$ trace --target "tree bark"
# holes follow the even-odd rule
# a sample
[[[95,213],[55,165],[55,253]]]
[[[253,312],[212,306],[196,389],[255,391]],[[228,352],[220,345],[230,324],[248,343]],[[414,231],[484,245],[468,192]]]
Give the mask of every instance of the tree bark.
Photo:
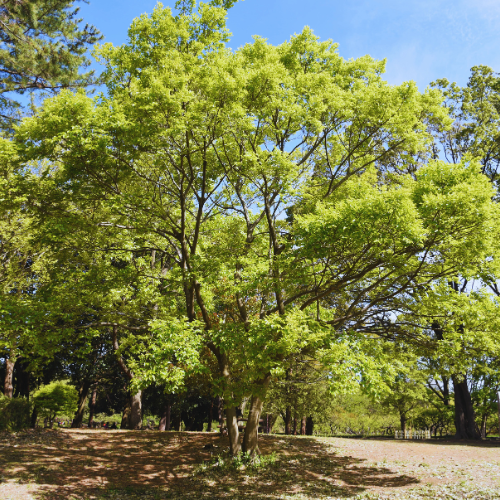
[[[207,432],[211,432],[212,430],[213,410],[214,404],[214,400],[211,396],[210,399],[210,404],[209,408],[208,417]]]
[[[142,427],[142,390],[140,390],[136,394],[131,395],[131,403],[130,405],[131,409],[130,416],[129,429],[134,430],[140,430]]]
[[[85,380],[79,390],[79,397],[77,409],[70,428],[81,428],[82,425],[84,412],[88,394],[91,384],[91,380]]]
[[[89,409],[89,418],[88,427],[91,428],[93,424],[93,421],[95,412],[96,400],[97,390],[97,386],[93,388]]]
[[[308,416],[306,422],[306,435],[310,435],[311,436],[313,435],[314,425],[313,417],[312,416]]]
[[[499,430],[499,438],[500,436],[500,391],[497,391],[497,398],[498,412]]]
[[[121,424],[121,429],[129,429],[130,427],[131,405],[131,398],[127,397],[125,405],[123,410]]]
[[[182,421],[182,415],[179,409],[179,413],[174,413],[174,417],[172,419],[172,426],[174,431],[181,431]]]
[[[36,405],[33,409],[31,416],[31,419],[30,426],[32,429],[36,428],[36,426],[38,415],[38,411],[36,407]]]
[[[169,431],[170,429],[171,407],[170,401],[167,401],[164,406],[161,417],[159,425],[159,431]]]
[[[13,398],[13,375],[15,363],[15,357],[13,360],[9,358],[6,361],[5,375],[4,384],[4,395],[9,398]]]
[[[482,439],[486,439],[486,433],[487,433],[486,429],[486,425],[487,417],[486,413],[482,416],[481,423],[481,437]]]
[[[406,432],[406,414],[401,412],[400,411],[400,416],[401,430],[403,433]]]
[[[258,429],[265,395],[271,379],[271,375],[268,373],[258,383],[261,392],[252,396],[248,418],[243,440],[243,451],[251,456],[261,453],[258,446]]]
[[[290,435],[291,433],[291,416],[292,418],[291,411],[291,407],[289,406],[286,407],[285,416],[285,433],[286,435]]]
[[[444,376],[442,377],[443,385],[443,401],[445,406],[449,406],[449,378]]]
[[[226,415],[226,419],[229,441],[230,452],[231,456],[236,456],[240,454],[241,448],[239,436],[239,432],[237,420],[236,408],[232,406],[225,410]]]
[[[298,417],[294,416],[293,421],[293,435],[297,435],[297,418]]]
[[[17,358],[15,363],[14,376],[16,390],[15,391],[14,397],[18,397],[18,396],[27,398],[29,401],[30,383],[30,374],[26,369],[28,362],[22,358]]]
[[[477,429],[475,418],[474,410],[466,379],[460,379],[456,376],[452,377],[454,389],[455,413],[456,438],[461,439],[480,439],[480,434]]]
[[[260,454],[260,451],[258,445],[258,431],[260,416],[263,405],[263,401],[259,396],[252,396],[248,419],[247,422],[243,439],[243,444],[242,449],[244,453],[248,453],[251,457]]]
[[[301,419],[301,423],[300,434],[302,435],[306,435],[306,418],[304,415]]]

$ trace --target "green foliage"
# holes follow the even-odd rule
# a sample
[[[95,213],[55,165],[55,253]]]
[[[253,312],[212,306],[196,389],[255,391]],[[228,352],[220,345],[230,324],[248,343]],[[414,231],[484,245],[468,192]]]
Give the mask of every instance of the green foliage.
[[[16,432],[28,428],[30,424],[30,405],[27,399],[21,398],[8,398],[0,394],[0,431],[7,431]]]
[[[159,4],[151,14],[134,19],[126,45],[98,45],[94,54],[104,64],[107,92],[93,99],[80,92],[62,91],[18,127],[15,150],[21,165],[39,165],[15,179],[26,198],[36,232],[32,239],[45,245],[44,259],[37,262],[35,302],[40,320],[28,338],[49,350],[68,332],[85,346],[101,334],[112,339],[114,354],[134,390],[156,384],[178,394],[191,376],[210,372],[214,390],[229,406],[265,398],[269,386],[273,390],[299,361],[309,366],[295,371],[307,380],[314,369],[324,378],[318,394],[356,392],[358,385],[374,399],[395,408],[422,397],[421,385],[391,348],[396,341],[419,357],[431,354],[443,360],[443,374],[467,369],[473,346],[495,356],[498,348],[497,305],[482,289],[463,296],[447,285],[460,277],[472,278],[495,273],[499,220],[494,190],[476,154],[464,154],[451,163],[430,159],[435,145],[430,132],[447,133],[453,126],[437,89],[420,92],[412,82],[393,87],[383,80],[384,62],[365,57],[347,61],[341,58],[333,41],[320,41],[308,27],[277,47],[258,37],[234,52],[227,48],[226,8],[233,2],[202,4],[179,2],[180,16]],[[444,342],[433,342],[431,318],[441,318]],[[295,399],[300,411],[305,411],[305,400]],[[406,401],[395,401],[401,391]]]
[[[74,7],[75,0],[29,0],[20,2],[15,0],[5,0],[0,7],[1,28],[0,33],[0,79],[1,83],[0,100],[1,128],[12,128],[11,120],[16,117],[20,104],[7,93],[11,92],[22,94],[28,91],[43,89],[55,89],[63,87],[86,85],[92,81],[93,72],[79,74],[80,67],[88,66],[89,62],[85,55],[87,48],[102,37],[97,29],[90,25],[80,26],[82,20],[77,17],[78,9]]]
[[[37,410],[40,416],[47,417],[51,422],[59,415],[73,415],[77,408],[78,397],[78,393],[75,388],[64,381],[55,381],[41,387],[32,395],[33,403]]]
[[[247,453],[242,453],[235,457],[224,455],[219,455],[201,464],[194,470],[193,475],[196,476],[207,474],[224,475],[231,471],[243,470],[247,473],[256,473],[261,469],[273,468],[279,466],[279,459],[275,451],[269,455],[262,455],[256,454],[252,456]]]

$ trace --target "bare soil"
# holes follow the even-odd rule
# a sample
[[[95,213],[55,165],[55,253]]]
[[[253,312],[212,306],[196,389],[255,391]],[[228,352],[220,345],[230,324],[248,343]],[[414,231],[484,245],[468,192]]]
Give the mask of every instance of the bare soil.
[[[224,454],[227,448],[227,439],[213,433],[83,430],[40,430],[11,434],[0,434],[0,500],[124,499],[211,498],[295,499],[346,498],[438,498],[500,499],[500,443],[443,440],[435,441],[406,441],[387,439],[318,438],[279,436],[260,436],[260,448],[264,455],[275,454],[274,462],[262,467],[228,467]]]

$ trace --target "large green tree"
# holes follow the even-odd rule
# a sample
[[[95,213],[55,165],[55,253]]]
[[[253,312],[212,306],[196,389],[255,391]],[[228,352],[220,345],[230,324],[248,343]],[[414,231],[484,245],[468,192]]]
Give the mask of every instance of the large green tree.
[[[420,93],[413,83],[391,86],[381,79],[385,64],[367,57],[344,61],[331,41],[321,42],[308,28],[277,47],[260,38],[234,52],[227,48],[226,10],[216,5],[200,4],[197,12],[187,9],[176,16],[161,6],[133,21],[128,43],[118,48],[106,43],[95,52],[106,67],[107,94],[91,100],[81,92],[66,92],[45,102],[38,115],[25,121],[17,134],[24,161],[48,161],[43,175],[45,204],[35,217],[53,233],[55,245],[86,241],[88,263],[82,269],[79,286],[61,280],[76,291],[91,282],[101,307],[91,326],[111,326],[117,338],[127,332],[116,352],[126,352],[132,382],[138,390],[152,383],[180,384],[184,373],[201,368],[200,352],[211,355],[219,368],[214,388],[224,399],[232,454],[241,451],[235,406],[249,396],[249,413],[242,450],[256,454],[259,418],[270,380],[284,376],[292,358],[307,354],[329,370],[332,387],[361,382],[374,395],[385,378],[395,374],[392,359],[381,346],[381,340],[412,333],[389,328],[392,319],[419,290],[491,255],[491,228],[496,222],[491,187],[473,160],[455,164],[427,160],[432,148],[427,124],[449,124],[439,91]]]

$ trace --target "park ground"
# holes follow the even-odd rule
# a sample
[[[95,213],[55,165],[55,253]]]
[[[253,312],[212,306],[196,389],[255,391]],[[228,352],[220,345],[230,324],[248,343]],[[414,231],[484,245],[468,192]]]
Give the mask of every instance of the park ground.
[[[211,499],[236,499],[241,498],[306,500],[348,498],[451,499],[500,499],[500,443],[489,442],[427,441],[398,441],[391,439],[318,438],[282,436],[260,436],[260,446],[264,456],[271,456],[261,468],[248,465],[228,466],[224,456],[228,439],[212,433],[84,430],[40,430],[0,435],[0,500],[114,499],[129,500],[204,498]]]

